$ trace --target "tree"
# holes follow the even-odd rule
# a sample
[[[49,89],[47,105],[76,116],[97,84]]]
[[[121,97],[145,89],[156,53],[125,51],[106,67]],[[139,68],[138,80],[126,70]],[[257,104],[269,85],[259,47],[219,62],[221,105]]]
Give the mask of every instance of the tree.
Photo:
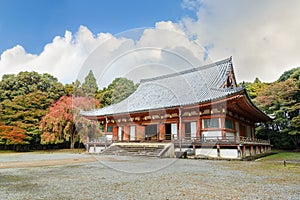
[[[298,90],[294,96],[296,103],[292,106],[290,107],[289,111],[289,115],[291,119],[291,125],[290,123],[291,129],[289,133],[289,134],[293,136],[292,138],[294,142],[294,143],[298,145],[299,148],[300,144],[300,68],[297,68],[297,69],[291,76],[292,79],[295,80]]]
[[[26,131],[26,139],[29,140],[30,139],[32,144],[35,143],[39,143],[40,139],[39,123],[41,119],[46,113],[46,109],[50,106],[52,102],[56,100],[65,93],[63,85],[59,83],[57,79],[49,74],[40,74],[36,72],[21,72],[16,75],[4,75],[2,80],[0,82],[0,121],[6,124],[4,125],[17,127]]]
[[[259,79],[260,78],[256,78],[253,83],[249,83],[249,82],[245,84],[246,86],[246,88],[250,98],[253,99],[257,97],[258,93],[265,89],[266,88],[268,84],[266,83],[261,82]]]
[[[286,71],[282,74],[278,80],[278,82],[282,82],[288,79],[297,71],[299,71],[300,67],[296,68],[294,68],[290,70]]]
[[[46,114],[46,110],[52,102],[45,93],[45,92],[37,91],[21,96],[15,96],[12,101],[7,99],[1,102],[0,113],[0,117],[1,121],[5,122],[6,125],[13,126],[17,127],[26,131],[27,139],[31,139],[32,143],[39,143],[39,123],[42,117]]]
[[[42,74],[35,72],[29,72],[25,71],[20,73],[16,75],[11,74],[3,75],[2,79],[0,82],[0,102],[6,99],[13,100],[14,97],[28,94],[32,92],[39,91],[47,93],[49,99],[57,99],[65,93],[64,88],[62,84],[58,82],[57,78],[56,78],[51,75],[46,73]]]
[[[75,80],[77,81],[70,83],[72,84],[66,84],[65,87],[66,95],[69,96],[73,95],[76,96],[86,96],[86,95],[83,90],[81,86],[81,84],[79,80]]]
[[[85,140],[84,133],[92,134],[96,134],[100,133],[100,126],[96,123],[92,121],[86,119],[79,115],[79,110],[89,110],[95,108],[99,106],[99,102],[93,98],[87,97],[62,96],[58,101],[52,104],[47,113],[42,119],[40,125],[40,130],[42,131],[41,140],[41,144],[56,144],[66,142],[70,142],[70,148],[74,148],[75,142]]]
[[[299,75],[300,73],[297,69],[290,77],[283,81],[278,81],[268,85],[264,90],[260,91],[254,101],[257,105],[267,113],[274,117],[273,121],[267,125],[265,129],[271,129],[275,131],[284,135],[288,135],[298,149],[300,146],[300,123],[299,119],[300,109],[300,102]]]
[[[102,107],[118,103],[125,99],[130,95],[137,89],[138,85],[139,84],[134,84],[132,80],[129,80],[125,78],[115,78],[111,84],[109,84],[107,88],[105,88],[98,93],[96,97],[99,99]]]
[[[95,97],[96,94],[98,90],[98,87],[96,79],[91,69],[88,74],[85,78],[85,80],[81,87],[82,87],[83,92],[86,96]]]
[[[23,144],[29,144],[28,139],[26,135],[26,131],[23,129],[17,127],[4,125],[5,124],[0,124],[0,144],[8,145]]]

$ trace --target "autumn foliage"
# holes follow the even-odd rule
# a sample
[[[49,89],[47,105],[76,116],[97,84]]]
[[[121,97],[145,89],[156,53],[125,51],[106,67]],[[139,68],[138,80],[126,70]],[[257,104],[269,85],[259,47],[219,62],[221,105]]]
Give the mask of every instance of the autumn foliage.
[[[20,146],[27,144],[32,147],[51,144],[68,143],[73,149],[75,142],[84,142],[89,138],[98,138],[101,134],[100,125],[95,121],[88,120],[80,115],[80,110],[88,110],[108,106],[121,101],[126,98],[136,90],[138,85],[125,78],[116,78],[111,84],[99,90],[96,78],[91,70],[85,78],[83,84],[78,80],[70,84],[63,85],[58,79],[49,74],[40,74],[36,72],[21,72],[17,75],[11,74],[4,75],[0,81],[0,145]],[[256,78],[253,83],[245,83],[249,96],[258,107],[264,112],[273,118],[272,122],[258,124],[256,131],[257,137],[263,139],[270,139],[275,148],[300,148],[300,67],[284,72],[279,79],[271,83],[265,83]]]
[[[300,68],[296,68],[291,70],[284,73],[279,79],[279,80],[272,83],[261,83],[255,82],[250,85],[250,91],[257,91],[253,96],[254,97],[253,101],[256,105],[273,118],[271,122],[262,125],[258,127],[257,132],[258,137],[262,137],[264,139],[271,139],[272,144],[276,147],[283,148],[300,148],[300,116],[299,118],[300,110]],[[263,89],[256,90],[258,85]]]
[[[52,104],[48,110],[47,114],[43,117],[40,124],[40,128],[42,132],[41,137],[41,144],[56,144],[66,142],[70,142],[70,147],[73,148],[76,141],[81,141],[85,139],[87,134],[100,134],[100,127],[96,122],[90,121],[84,118],[79,114],[80,110],[88,110],[99,107],[99,101],[93,98],[88,97],[62,96],[58,101]]]
[[[25,140],[28,139],[26,135],[26,131],[25,130],[18,127],[13,126],[1,125],[0,126],[0,144],[10,145],[19,144],[26,144],[29,142]]]

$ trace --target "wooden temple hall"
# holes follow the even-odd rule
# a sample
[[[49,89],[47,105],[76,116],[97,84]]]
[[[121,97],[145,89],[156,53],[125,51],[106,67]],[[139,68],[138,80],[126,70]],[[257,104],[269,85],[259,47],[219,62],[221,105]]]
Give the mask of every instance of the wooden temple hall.
[[[99,121],[103,124],[105,137],[113,142],[102,152],[104,153],[121,154],[125,152],[134,155],[154,155],[170,157],[183,153],[199,157],[207,157],[240,159],[269,151],[271,146],[269,141],[255,139],[255,123],[266,122],[271,119],[251,102],[244,85],[237,86],[231,57],[224,60],[184,71],[142,80],[138,88],[131,96],[119,103],[99,109],[82,112],[82,115],[89,119]],[[91,141],[86,143],[90,152],[96,151],[101,145],[101,141]]]

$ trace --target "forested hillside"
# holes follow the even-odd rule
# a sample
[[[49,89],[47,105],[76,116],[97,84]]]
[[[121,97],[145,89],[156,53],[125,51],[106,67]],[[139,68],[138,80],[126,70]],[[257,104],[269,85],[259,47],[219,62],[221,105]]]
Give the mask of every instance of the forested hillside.
[[[246,87],[250,97],[252,98],[254,103],[261,109],[273,118],[273,121],[266,124],[259,124],[257,128],[257,137],[264,139],[271,139],[271,143],[278,148],[300,148],[300,67],[284,72],[277,81],[270,83],[263,83],[257,77],[253,83],[246,83]]]
[[[90,71],[85,78],[83,83],[77,80],[73,83],[64,85],[58,81],[58,79],[49,74],[40,74],[36,72],[21,72],[17,75],[9,74],[3,76],[0,82],[0,149],[26,150],[59,147],[68,147],[73,148],[88,137],[97,137],[101,135],[102,131],[100,125],[80,117],[79,111],[103,107],[115,103],[119,102],[126,98],[135,91],[138,85],[125,78],[117,78],[109,85],[102,89],[98,88],[97,81],[92,71]],[[281,75],[277,81],[270,83],[263,83],[257,77],[253,83],[246,83],[247,90],[250,97],[257,106],[273,118],[273,121],[265,124],[257,124],[257,137],[264,139],[271,139],[271,143],[278,148],[300,148],[300,68],[294,68]]]

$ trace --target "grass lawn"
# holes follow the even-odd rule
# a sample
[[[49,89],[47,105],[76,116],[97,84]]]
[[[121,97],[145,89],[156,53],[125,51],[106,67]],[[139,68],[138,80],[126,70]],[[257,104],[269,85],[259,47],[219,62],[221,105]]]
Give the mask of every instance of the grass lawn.
[[[231,169],[238,170],[245,173],[255,175],[266,176],[273,177],[273,179],[283,183],[288,180],[289,180],[296,183],[300,183],[300,152],[276,151],[274,151],[275,154],[260,158],[254,161],[235,161],[225,162],[221,164]],[[286,166],[284,166],[284,161],[286,161]],[[284,179],[287,177],[289,177],[288,179]],[[282,177],[286,177],[284,178],[282,180]]]
[[[290,161],[299,161],[300,163],[300,152],[295,152],[279,151],[275,151],[275,154],[261,158],[260,160],[263,161],[285,161],[283,160]]]

